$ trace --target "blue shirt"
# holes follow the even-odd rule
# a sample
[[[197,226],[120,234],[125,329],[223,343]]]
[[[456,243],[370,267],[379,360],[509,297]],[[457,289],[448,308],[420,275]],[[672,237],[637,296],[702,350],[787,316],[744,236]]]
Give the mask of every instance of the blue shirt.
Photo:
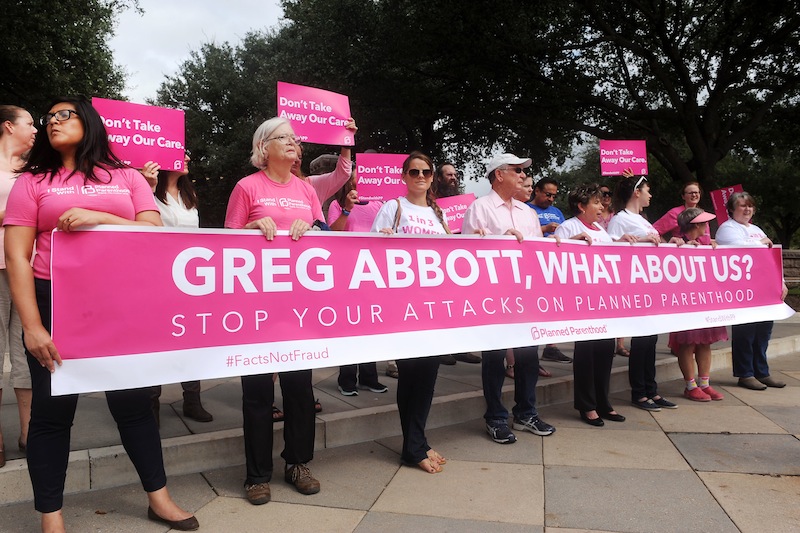
[[[545,209],[540,207],[533,203],[528,204],[537,214],[542,228],[551,223],[554,222],[561,224],[565,221],[565,217],[559,209],[551,205],[551,206]],[[543,234],[546,238],[555,232],[548,232]]]

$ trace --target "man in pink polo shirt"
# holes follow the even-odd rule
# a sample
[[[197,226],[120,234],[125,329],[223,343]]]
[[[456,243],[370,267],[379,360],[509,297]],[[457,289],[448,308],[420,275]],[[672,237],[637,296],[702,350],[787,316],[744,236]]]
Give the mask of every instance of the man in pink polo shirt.
[[[538,217],[526,204],[514,199],[515,192],[521,187],[526,175],[524,169],[531,165],[531,159],[524,159],[511,154],[502,154],[494,157],[488,164],[486,176],[493,190],[487,195],[476,200],[465,212],[462,234],[476,233],[482,235],[513,235],[521,242],[526,238],[543,236]],[[537,435],[546,436],[554,432],[556,428],[539,419],[535,404],[535,391],[538,379],[538,347],[515,348],[514,378],[515,388],[515,405],[513,409],[513,429],[529,431]],[[513,443],[517,439],[508,426],[508,412],[501,400],[502,388],[505,375],[504,361],[506,349],[483,351],[482,364],[482,380],[487,409],[484,416],[489,434],[494,441],[503,444]]]

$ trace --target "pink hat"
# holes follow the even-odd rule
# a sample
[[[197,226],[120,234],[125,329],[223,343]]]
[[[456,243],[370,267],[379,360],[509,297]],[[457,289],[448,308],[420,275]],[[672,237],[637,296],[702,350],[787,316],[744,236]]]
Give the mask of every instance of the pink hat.
[[[714,214],[707,212],[702,212],[689,222],[693,224],[707,222],[716,218]]]

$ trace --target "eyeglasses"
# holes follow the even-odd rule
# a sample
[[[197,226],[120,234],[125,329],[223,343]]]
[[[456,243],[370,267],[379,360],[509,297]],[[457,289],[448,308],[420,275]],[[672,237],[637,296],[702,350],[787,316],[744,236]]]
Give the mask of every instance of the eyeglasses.
[[[407,173],[413,178],[414,178],[418,177],[421,172],[424,178],[429,178],[431,177],[433,173],[432,169],[422,169],[424,170],[416,169],[409,169]]]
[[[634,189],[638,189],[639,187],[642,183],[647,181],[647,180],[646,176],[642,175],[635,184]]]
[[[301,138],[293,134],[283,134],[277,136],[266,139],[266,143],[272,140],[278,140],[284,143],[284,144],[288,144],[292,143],[299,146],[302,142]]]
[[[543,194],[549,199],[554,199],[557,195],[557,193],[549,193],[542,191]]]
[[[76,111],[69,109],[64,109],[54,112],[56,113],[48,113],[40,117],[40,121],[43,126],[47,126],[51,121],[54,117],[60,122],[69,120],[73,115],[80,116]]]

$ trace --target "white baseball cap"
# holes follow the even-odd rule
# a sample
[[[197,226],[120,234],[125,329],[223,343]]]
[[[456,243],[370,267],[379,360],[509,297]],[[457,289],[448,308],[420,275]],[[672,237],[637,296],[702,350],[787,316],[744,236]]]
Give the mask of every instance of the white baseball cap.
[[[497,169],[505,165],[518,165],[525,169],[532,165],[532,161],[530,158],[526,159],[521,158],[509,153],[505,153],[493,157],[487,164],[487,171],[485,176],[488,180],[492,173]]]

